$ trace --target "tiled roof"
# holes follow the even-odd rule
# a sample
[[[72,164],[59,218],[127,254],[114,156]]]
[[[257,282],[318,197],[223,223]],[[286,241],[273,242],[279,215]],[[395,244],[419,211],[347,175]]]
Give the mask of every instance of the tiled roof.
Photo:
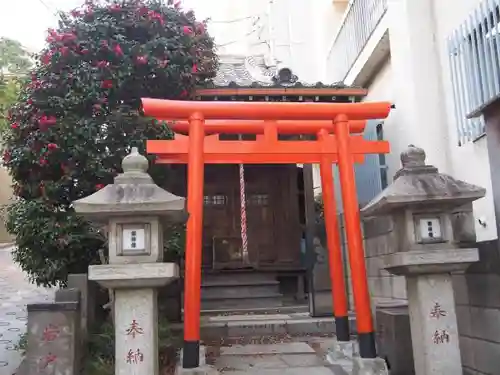
[[[217,75],[210,83],[206,84],[203,88],[237,88],[241,87],[252,88],[274,88],[302,88],[348,88],[341,82],[332,84],[300,82],[297,76],[290,70],[286,68],[290,74],[287,80],[279,80],[279,73],[281,69],[276,66],[267,66],[263,57],[259,56],[246,57],[236,56],[223,56],[220,58],[219,69]]]

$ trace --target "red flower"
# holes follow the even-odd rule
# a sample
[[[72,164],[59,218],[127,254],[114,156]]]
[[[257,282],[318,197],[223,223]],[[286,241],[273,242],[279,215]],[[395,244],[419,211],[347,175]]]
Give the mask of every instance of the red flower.
[[[6,163],[10,161],[11,159],[11,153],[7,150],[5,150],[3,154],[3,161]]]
[[[192,67],[192,73],[196,73],[198,72],[198,68],[197,64],[194,64]]]
[[[12,123],[11,126],[12,129],[18,129],[19,127],[20,126],[16,123]]]
[[[63,171],[64,174],[67,174],[69,171],[69,167],[67,165],[63,164],[60,165],[62,171]]]
[[[168,60],[164,59],[166,60],[162,60],[159,64],[160,67],[162,68],[166,68],[168,65]]]
[[[107,61],[102,60],[104,61],[98,61],[96,65],[101,68],[105,67],[109,65],[109,62]]]
[[[48,164],[48,161],[44,158],[40,158],[39,160],[39,164],[42,166],[44,166]]]
[[[56,124],[57,120],[54,116],[50,116],[42,115],[38,121],[39,125],[39,129],[43,131],[47,130],[49,126]]]
[[[142,65],[147,64],[147,57],[143,56],[138,56],[136,59],[137,63]]]
[[[49,116],[43,115],[39,120],[39,124],[42,125],[52,125],[56,124],[57,120],[54,116]]]
[[[81,50],[81,53],[84,54],[84,55],[89,53],[89,50],[85,48]]]
[[[164,22],[163,18],[161,14],[153,11],[149,11],[147,14],[150,20],[156,20],[162,24],[163,26]]]
[[[184,34],[189,35],[191,35],[193,33],[193,29],[189,26],[184,26],[183,29]]]
[[[109,89],[113,87],[113,82],[110,80],[103,80],[101,84],[101,88],[105,89]]]
[[[32,105],[33,104],[33,100],[30,98],[29,98],[26,103],[29,105]]]
[[[121,7],[119,5],[115,4],[111,6],[110,5],[109,9],[114,12],[117,12],[121,10]]]
[[[69,48],[65,46],[64,46],[60,48],[60,52],[62,56],[67,56],[69,51]]]
[[[47,147],[50,150],[56,150],[58,147],[58,145],[54,143],[49,143]]]
[[[103,184],[96,184],[95,186],[96,190],[100,190],[104,188],[106,186]]]
[[[123,52],[121,47],[118,43],[113,49],[114,53],[118,56],[123,56]]]
[[[49,51],[42,55],[41,60],[44,65],[48,65],[51,61],[53,54],[53,52],[51,51]]]
[[[180,95],[181,98],[187,97],[188,95],[188,94],[187,90],[183,90]]]
[[[69,42],[73,41],[77,39],[76,35],[73,33],[68,33],[61,34],[60,39],[65,42]]]

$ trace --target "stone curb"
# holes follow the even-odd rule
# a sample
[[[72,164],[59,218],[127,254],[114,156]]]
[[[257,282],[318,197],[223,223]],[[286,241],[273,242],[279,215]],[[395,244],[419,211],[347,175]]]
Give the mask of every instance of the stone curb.
[[[225,322],[204,322],[201,327],[203,339],[226,337],[259,336],[287,334],[292,336],[296,336],[312,334],[315,335],[332,334],[336,333],[335,323],[333,318],[298,318],[294,319],[281,319],[259,320],[240,320]],[[356,333],[356,323],[353,316],[350,320],[351,332]],[[177,324],[172,329],[182,331],[182,324]]]

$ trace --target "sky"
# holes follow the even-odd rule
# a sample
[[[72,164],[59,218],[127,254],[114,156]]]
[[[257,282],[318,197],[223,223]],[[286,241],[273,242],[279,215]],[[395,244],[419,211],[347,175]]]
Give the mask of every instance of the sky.
[[[67,11],[75,8],[82,4],[85,0],[16,0],[12,1],[0,0],[2,4],[0,7],[0,36],[16,39],[32,52],[37,52],[43,48],[46,35],[46,29],[57,26],[57,17],[55,14],[58,10],[63,11]],[[202,19],[210,17],[217,19],[217,7],[214,7],[214,1],[204,0],[183,0],[182,2],[184,9],[194,9],[197,15],[197,18]]]

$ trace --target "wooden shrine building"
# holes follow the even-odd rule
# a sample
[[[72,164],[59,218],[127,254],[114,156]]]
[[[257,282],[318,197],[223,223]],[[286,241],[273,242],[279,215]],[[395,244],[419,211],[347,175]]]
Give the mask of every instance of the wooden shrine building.
[[[302,166],[294,164],[282,165],[243,165],[243,171],[236,165],[205,165],[203,235],[203,253],[202,264],[205,281],[208,275],[216,276],[216,281],[228,285],[238,279],[235,275],[265,274],[281,282],[280,293],[292,289],[294,293],[304,285],[303,278],[306,273],[305,250],[305,233],[306,221],[304,192],[308,189],[312,192],[312,181],[305,187]],[[196,100],[211,101],[331,102],[340,103],[360,102],[367,90],[347,87],[341,84],[326,85],[319,82],[314,84],[303,83],[289,68],[266,67],[263,58],[255,57],[244,58],[233,56],[221,57],[219,72],[210,85],[197,90]],[[219,134],[219,140],[252,140],[257,137],[253,134],[231,135]],[[279,135],[279,139],[286,140],[296,136]],[[244,253],[243,241],[247,242],[247,254]],[[242,226],[246,227],[245,236],[242,232]],[[241,205],[243,196],[247,204]],[[228,275],[226,280],[220,279]]]

